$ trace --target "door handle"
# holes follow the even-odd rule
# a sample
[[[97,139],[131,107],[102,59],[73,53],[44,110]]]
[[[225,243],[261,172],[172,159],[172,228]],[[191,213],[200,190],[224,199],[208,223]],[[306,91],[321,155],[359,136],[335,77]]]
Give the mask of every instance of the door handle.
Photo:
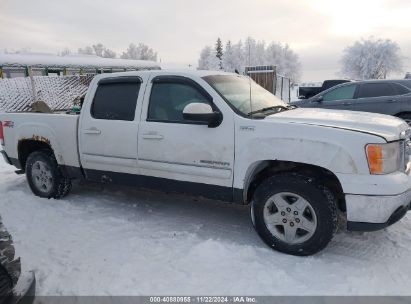
[[[144,139],[158,140],[162,140],[164,137],[162,135],[150,133],[146,133],[148,134],[143,134],[142,137]]]
[[[389,99],[388,101],[387,99],[387,103],[394,103],[398,100],[393,99]]]
[[[92,129],[86,129],[82,132],[85,134],[93,134],[97,135],[101,134],[101,131],[95,128],[90,128]]]
[[[343,102],[343,105],[352,105],[352,103],[350,102]]]

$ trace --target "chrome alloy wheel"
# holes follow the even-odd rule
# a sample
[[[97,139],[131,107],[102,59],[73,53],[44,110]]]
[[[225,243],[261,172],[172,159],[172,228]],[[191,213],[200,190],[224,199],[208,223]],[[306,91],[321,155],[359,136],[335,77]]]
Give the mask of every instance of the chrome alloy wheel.
[[[33,164],[31,172],[32,178],[33,181],[38,190],[42,192],[47,193],[51,191],[53,186],[53,178],[51,170],[47,164],[45,162],[38,160]]]
[[[267,228],[274,237],[289,244],[297,244],[305,242],[313,236],[317,227],[317,218],[313,208],[308,201],[298,194],[286,192],[280,192],[270,197],[266,202],[264,206],[264,222]]]

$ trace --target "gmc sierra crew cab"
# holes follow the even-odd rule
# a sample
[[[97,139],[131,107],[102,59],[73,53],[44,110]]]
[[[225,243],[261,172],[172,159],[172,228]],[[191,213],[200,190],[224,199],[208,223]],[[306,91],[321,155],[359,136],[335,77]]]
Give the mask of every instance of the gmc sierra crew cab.
[[[29,186],[35,195],[46,198],[62,198],[70,191],[72,179],[84,179],[106,183],[116,183],[165,191],[186,193],[224,201],[250,205],[252,222],[260,237],[273,249],[296,255],[309,255],[318,252],[328,244],[336,231],[340,213],[346,216],[348,230],[372,231],[384,228],[401,219],[409,209],[411,198],[411,180],[407,149],[411,133],[408,124],[398,118],[377,114],[321,109],[300,109],[286,104],[247,77],[229,73],[208,71],[191,71],[181,72],[163,70],[130,72],[98,75],[93,80],[85,97],[80,113],[0,113],[0,138],[5,159],[26,174]]]

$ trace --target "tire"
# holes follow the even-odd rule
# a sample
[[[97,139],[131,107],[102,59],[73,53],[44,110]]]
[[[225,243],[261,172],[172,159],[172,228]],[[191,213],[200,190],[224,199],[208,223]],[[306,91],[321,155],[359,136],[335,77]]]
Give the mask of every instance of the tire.
[[[12,290],[17,283],[19,277],[21,272],[21,266],[20,259],[15,257],[15,250],[13,244],[12,238],[3,225],[0,216],[0,301],[11,294]]]
[[[403,114],[399,114],[398,117],[406,121],[408,125],[410,125],[411,127],[411,114],[405,113]]]
[[[336,200],[330,191],[312,178],[294,173],[285,173],[272,176],[261,183],[255,191],[251,207],[251,213],[253,224],[258,234],[267,245],[278,251],[292,255],[305,256],[314,254],[322,250],[332,239],[338,227],[338,217]]]
[[[32,153],[28,156],[26,164],[26,174],[27,180],[32,191],[35,195],[44,198],[49,198],[60,199],[67,195],[71,189],[71,180],[64,175],[56,160],[52,151],[48,150],[40,150]]]

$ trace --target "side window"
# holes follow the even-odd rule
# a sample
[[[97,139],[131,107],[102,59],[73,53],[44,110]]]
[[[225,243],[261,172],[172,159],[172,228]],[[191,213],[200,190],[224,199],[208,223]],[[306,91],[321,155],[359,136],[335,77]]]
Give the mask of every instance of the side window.
[[[393,85],[396,91],[396,94],[401,95],[402,95],[406,94],[411,93],[411,91],[409,89],[402,85],[395,83],[391,84]]]
[[[126,81],[122,82],[119,80],[110,82],[100,82],[96,91],[91,108],[91,116],[96,119],[113,120],[134,121],[135,113],[139,90],[142,83],[138,80],[127,82]]]
[[[208,98],[199,90],[190,84],[181,82],[154,82],[152,86],[149,104],[147,120],[170,122],[185,122],[183,115],[183,111],[186,105],[190,103],[201,103],[210,104],[209,98]]]
[[[330,91],[323,96],[323,101],[327,102],[328,101],[342,100],[349,99],[353,99],[354,97],[355,92],[356,88],[356,85],[347,85],[345,86],[339,87],[335,89]]]
[[[358,98],[371,98],[376,97],[391,96],[396,95],[396,93],[393,88],[389,83],[367,83],[361,85]]]

